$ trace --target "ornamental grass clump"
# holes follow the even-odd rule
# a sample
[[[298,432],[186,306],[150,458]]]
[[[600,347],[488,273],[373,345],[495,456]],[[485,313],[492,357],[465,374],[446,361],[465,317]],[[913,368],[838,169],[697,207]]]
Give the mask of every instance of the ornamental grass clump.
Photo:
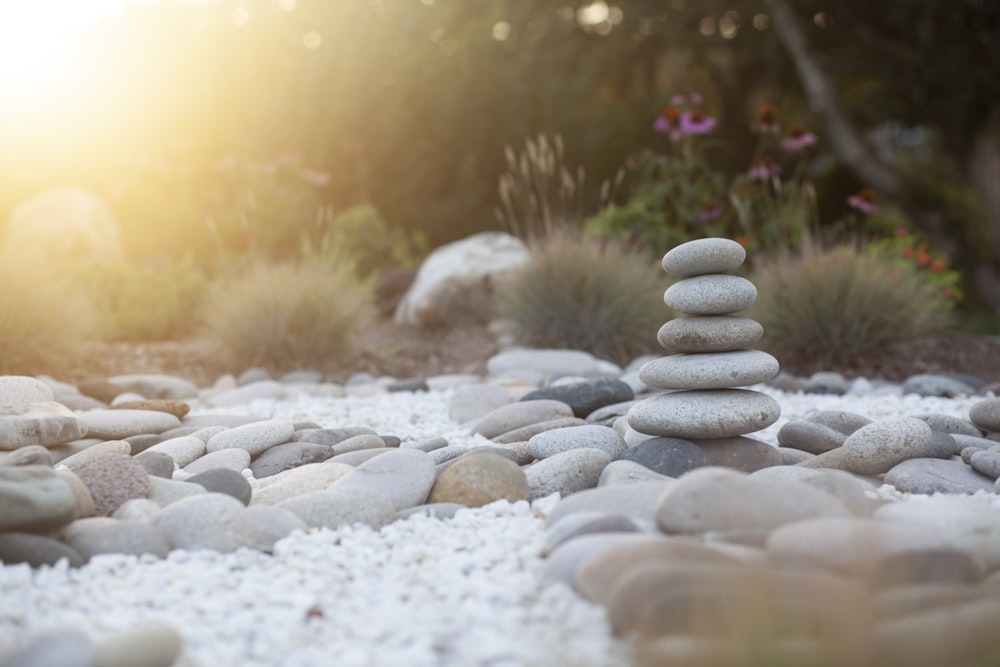
[[[845,364],[887,352],[898,344],[941,332],[950,324],[953,304],[938,287],[924,279],[913,267],[881,252],[861,250],[849,244],[826,247],[808,237],[794,250],[779,251],[769,257],[759,258],[751,278],[760,295],[748,314],[764,326],[764,347],[782,362],[811,362],[830,365]]]
[[[351,266],[345,263],[288,262],[275,264],[257,263],[231,279],[215,286],[207,296],[203,315],[206,337],[228,356],[234,367],[262,366],[275,370],[316,369],[325,361],[349,354],[354,350],[355,337],[369,319],[372,308],[370,284],[357,280]]]
[[[662,297],[666,281],[656,262],[646,254],[626,250],[619,243],[584,237],[571,229],[557,228],[546,234],[529,240],[530,261],[499,286],[497,304],[499,314],[514,322],[519,343],[533,346],[578,349],[621,363],[626,363],[638,355],[657,350],[655,333],[668,314]]]

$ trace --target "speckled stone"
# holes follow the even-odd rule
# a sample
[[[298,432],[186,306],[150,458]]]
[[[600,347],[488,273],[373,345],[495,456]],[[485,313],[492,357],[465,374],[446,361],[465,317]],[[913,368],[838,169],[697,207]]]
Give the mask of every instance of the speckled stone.
[[[664,302],[670,308],[681,313],[693,315],[727,315],[746,309],[755,302],[757,295],[756,287],[749,281],[742,277],[730,275],[703,275],[681,280],[667,289],[664,295]]]
[[[274,475],[283,471],[309,463],[321,462],[335,455],[333,450],[330,446],[301,442],[291,442],[270,447],[254,460],[249,466],[253,473],[254,477],[258,479]]]
[[[857,430],[849,436],[841,447],[818,455],[798,465],[809,467],[833,467],[864,475],[875,475],[885,473],[898,464],[909,459],[925,457],[929,454],[933,431],[924,421],[911,417],[891,417],[876,421]]]
[[[780,417],[780,405],[771,397],[761,393],[742,389],[719,389],[682,391],[659,394],[651,397],[632,407],[628,413],[628,424],[638,432],[653,435],[700,439],[736,436],[763,429],[775,422]]]
[[[994,492],[995,483],[993,479],[976,471],[964,462],[929,458],[914,458],[904,461],[893,467],[885,474],[884,481],[904,492],[924,494],[940,493],[959,494],[970,494],[979,491]]]
[[[692,240],[674,247],[665,254],[662,260],[663,271],[675,276],[686,277],[706,274],[725,273],[732,271],[742,265],[746,258],[746,251],[739,243],[727,238],[711,237]]]
[[[229,429],[210,438],[206,445],[206,452],[212,452],[233,447],[246,450],[253,457],[259,455],[270,447],[289,442],[295,432],[294,426],[291,422],[283,420],[266,420],[247,424]]]
[[[126,455],[116,454],[99,457],[85,462],[73,471],[87,487],[94,502],[96,515],[109,516],[115,512],[122,503],[134,498],[144,498],[149,496],[151,489],[150,479],[142,465]]]
[[[705,353],[738,350],[750,347],[763,337],[763,327],[753,319],[728,316],[689,316],[669,320],[658,330],[657,339],[660,345],[669,353]]]
[[[595,487],[604,468],[611,461],[606,451],[592,448],[579,448],[560,453],[537,462],[524,470],[529,488],[529,500],[534,500],[555,493],[565,496],[586,489]]]
[[[581,448],[596,448],[605,452],[612,458],[617,456],[626,449],[626,444],[623,438],[617,432],[610,428],[597,425],[585,424],[581,425],[545,431],[534,436],[528,440],[528,452],[538,459],[543,459],[569,450]]]
[[[184,467],[202,456],[206,453],[206,443],[200,438],[188,435],[169,439],[160,442],[145,450],[145,452],[158,452],[163,453],[171,457],[178,467]]]
[[[779,363],[772,355],[756,350],[740,350],[728,352],[695,354],[678,354],[657,359],[644,365],[639,372],[640,380],[651,387],[688,390],[699,389],[721,389],[746,386],[765,382],[774,378],[779,371]]]
[[[969,415],[970,419],[975,425],[988,432],[1000,432],[1000,398],[994,398],[981,401],[976,403],[970,408]]]

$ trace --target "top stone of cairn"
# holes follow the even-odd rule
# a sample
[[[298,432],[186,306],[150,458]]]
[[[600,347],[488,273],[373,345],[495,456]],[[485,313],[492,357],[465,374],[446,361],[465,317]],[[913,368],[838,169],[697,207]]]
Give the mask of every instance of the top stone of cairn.
[[[674,247],[664,255],[662,262],[663,269],[668,273],[675,276],[686,277],[710,274],[727,273],[739,267],[746,260],[746,251],[738,242],[725,238],[704,238],[690,241]]]

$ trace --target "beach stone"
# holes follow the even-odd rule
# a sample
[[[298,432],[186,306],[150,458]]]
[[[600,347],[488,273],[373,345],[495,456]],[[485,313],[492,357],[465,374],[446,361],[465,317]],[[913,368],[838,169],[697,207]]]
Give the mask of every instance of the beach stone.
[[[292,438],[293,441],[335,446],[351,438],[362,435],[377,435],[375,430],[369,427],[359,426],[353,427],[326,428],[312,429],[302,429],[296,430]]]
[[[51,447],[76,440],[83,437],[87,432],[86,425],[77,415],[61,404],[54,402],[41,402],[26,405],[20,414],[0,415],[0,450],[10,451],[32,445]]]
[[[975,396],[977,388],[951,375],[937,374],[919,374],[908,377],[902,384],[902,394],[915,394],[926,397],[938,397],[953,398],[965,396]]]
[[[777,449],[782,461],[781,465],[795,465],[812,458],[816,455],[798,449],[786,447],[778,447]]]
[[[636,482],[673,480],[673,478],[655,472],[636,462],[624,459],[617,459],[608,464],[602,471],[597,486],[601,487],[611,485],[631,484]]]
[[[849,472],[832,469],[812,469],[789,465],[781,465],[762,469],[753,473],[753,477],[770,478],[774,477],[799,481],[836,497],[856,516],[866,517],[872,515],[885,501],[878,499],[877,486]]]
[[[249,467],[251,459],[250,454],[246,450],[235,448],[229,448],[205,454],[183,467],[183,472],[193,475],[212,469],[221,468],[233,470],[240,472]]]
[[[513,462],[494,453],[475,453],[458,459],[434,481],[427,502],[431,503],[448,502],[461,504],[467,507],[480,507],[501,499],[511,502],[528,499],[530,490],[525,472]]]
[[[323,445],[300,442],[291,442],[271,447],[258,456],[249,466],[255,478],[261,478],[268,477],[288,469],[298,467],[307,463],[322,462],[334,455],[334,450],[330,447]]]
[[[968,420],[942,414],[925,414],[923,415],[915,415],[915,417],[924,421],[931,427],[932,431],[953,434],[960,434],[975,437],[982,437],[983,431],[972,422]]]
[[[50,450],[39,445],[28,445],[9,452],[4,452],[0,451],[0,467],[9,466],[42,465],[51,466],[55,464],[54,458]]]
[[[384,438],[374,434],[359,434],[347,438],[330,447],[330,451],[334,456],[357,451],[386,448],[388,445]]]
[[[296,531],[306,532],[309,527],[307,523],[295,513],[288,509],[267,505],[252,505],[236,518],[237,529],[243,536],[244,546],[267,553],[273,553],[275,543]]]
[[[0,467],[0,531],[43,531],[67,524],[77,517],[77,500],[70,485],[49,466],[27,465],[28,466]]]
[[[54,565],[61,560],[66,559],[70,567],[81,567],[84,563],[84,559],[70,547],[57,540],[37,534],[21,532],[1,532],[0,537],[0,563],[11,565],[26,563],[32,567],[39,567],[45,565]]]
[[[611,461],[606,451],[592,448],[578,448],[559,453],[533,464],[524,470],[529,490],[529,501],[545,497],[553,493],[558,493],[563,496],[596,486],[603,468]]]
[[[273,476],[253,481],[251,485],[253,490],[251,504],[255,505],[259,504],[274,505],[300,494],[326,489],[343,476],[355,469],[351,466],[329,461],[322,463],[312,463],[284,471]]]
[[[192,427],[196,430],[186,433],[192,436],[198,429],[213,427],[222,427],[229,429],[247,424],[261,422],[260,418],[252,415],[240,414],[231,414],[210,413],[206,414],[188,414],[182,421],[182,427]]]
[[[930,458],[914,458],[902,462],[890,469],[884,476],[885,483],[893,486],[900,491],[911,493],[929,494],[933,493],[970,494],[982,491],[994,492],[994,479],[978,472],[963,462]]]
[[[158,620],[145,620],[130,627],[124,632],[118,634],[97,645],[95,667],[173,667],[181,655],[183,648],[182,638],[170,625]]]
[[[246,450],[254,458],[273,446],[283,444],[290,441],[295,431],[294,426],[291,422],[284,420],[265,420],[242,425],[231,428],[210,438],[206,445],[206,452],[210,453],[227,448],[237,448]]]
[[[160,511],[161,506],[151,499],[144,498],[130,500],[121,505],[111,517],[126,522],[131,521],[146,521]]]
[[[73,471],[88,489],[94,502],[96,515],[109,516],[115,512],[121,504],[130,499],[148,497],[151,490],[150,478],[143,467],[129,456],[120,454],[113,454],[92,459],[76,467]]]
[[[199,398],[199,403],[206,407],[225,407],[243,405],[259,400],[279,400],[289,397],[291,390],[289,385],[271,380],[266,380],[215,392]]]
[[[821,454],[800,464],[809,467],[835,467],[865,475],[875,475],[885,473],[898,464],[909,459],[926,457],[930,451],[932,431],[924,421],[910,417],[892,417],[876,421],[857,430],[848,437],[840,448]],[[834,464],[827,466],[828,461]]]
[[[377,529],[393,521],[396,515],[396,509],[391,501],[376,491],[369,488],[357,486],[333,486],[327,489],[300,494],[279,503],[275,507],[289,510],[297,515],[311,527],[334,529],[347,525],[361,523]]]
[[[569,405],[576,417],[584,418],[592,412],[604,406],[634,399],[634,392],[630,386],[617,378],[609,377],[601,377],[567,384],[549,386],[525,394],[520,400],[525,401],[547,399],[557,400]]]
[[[130,452],[133,456],[141,453],[158,444],[166,439],[163,435],[157,434],[143,434],[128,437],[124,440],[130,444]],[[172,429],[169,431],[178,431],[182,429]]]
[[[616,457],[626,450],[627,446],[623,438],[615,430],[602,426],[586,424],[582,425],[550,430],[537,434],[529,439],[527,448],[529,453],[537,459],[544,459],[551,456],[574,449],[583,448],[595,448],[603,451],[611,458]]]
[[[150,523],[161,532],[172,549],[209,549],[224,553],[231,552],[245,545],[242,532],[235,530],[237,520],[245,509],[244,505],[238,500],[230,495],[219,493],[203,493],[179,499],[167,505],[151,518]]]
[[[175,460],[163,452],[153,452],[145,451],[133,457],[144,469],[148,475],[168,479],[172,478],[176,465]]]
[[[495,377],[525,370],[540,374],[542,378],[553,379],[566,376],[579,377],[591,377],[611,374],[602,371],[602,366],[594,356],[584,351],[559,349],[512,349],[497,353],[487,361],[487,373]]]
[[[414,516],[424,516],[441,520],[452,519],[457,511],[466,508],[465,506],[457,503],[429,503],[409,508],[402,510],[397,513],[397,520],[404,520]]]
[[[763,429],[777,421],[780,415],[780,405],[771,397],[761,393],[742,389],[718,389],[679,391],[654,395],[631,408],[628,413],[628,424],[637,431],[646,434],[684,438],[705,439],[736,436]]]
[[[749,473],[762,469],[782,464],[782,457],[777,448],[759,440],[743,436],[735,436],[727,438],[703,439],[691,441],[698,446],[707,458],[707,465],[730,468]]]
[[[874,519],[924,527],[948,539],[951,544],[985,565],[988,571],[996,570],[1000,565],[1000,508],[990,505],[990,497],[985,497],[958,494],[927,497],[915,497],[903,502],[888,503],[877,509],[873,515]]]
[[[579,567],[590,558],[625,544],[638,542],[649,538],[641,533],[631,532],[601,532],[581,535],[563,542],[548,554],[542,576],[543,581],[547,583],[561,582],[573,588]]]
[[[381,448],[374,448],[351,451],[336,455],[327,460],[330,462],[349,465],[355,468],[366,462],[383,454],[391,452],[396,450],[396,448],[383,447]]]
[[[87,518],[95,516],[95,508],[93,500],[88,489],[78,477],[73,472],[68,469],[60,469],[55,472],[70,488],[74,496],[76,503],[76,519]]]
[[[85,425],[88,437],[110,440],[124,439],[133,436],[148,433],[158,433],[180,425],[180,419],[168,413],[146,410],[121,410],[108,408],[104,410],[96,410],[80,413],[79,417]]]
[[[811,453],[818,454],[842,447],[848,436],[828,426],[808,420],[788,421],[781,427],[776,436],[779,445]]]
[[[669,308],[680,313],[694,315],[726,315],[746,309],[755,302],[757,295],[756,287],[748,280],[739,276],[714,274],[686,278],[670,286],[664,294],[664,302]]]
[[[1000,398],[993,398],[976,402],[969,410],[969,418],[971,422],[984,431],[989,432],[1000,432]]]
[[[461,423],[465,423],[481,418],[490,412],[510,402],[510,395],[504,387],[493,384],[466,384],[456,388],[449,400],[448,414],[451,420]]]
[[[797,481],[776,478],[768,479],[750,476],[730,469],[713,467],[698,469],[676,480],[656,502],[655,514],[656,522],[664,533],[697,534],[711,532],[758,530],[770,530],[787,523],[809,518],[850,516],[850,512],[841,501],[829,494]]]
[[[428,453],[448,446],[448,440],[443,437],[433,437],[424,440],[416,441],[409,441],[401,443],[400,447],[406,449],[417,449]]]
[[[148,448],[145,452],[157,452],[166,454],[172,458],[178,467],[184,467],[206,454],[206,442],[196,436],[182,436],[162,441]]]
[[[429,391],[425,378],[413,378],[410,379],[398,381],[387,384],[385,388],[387,392],[393,393],[400,392],[408,392]]]
[[[635,521],[623,515],[610,512],[581,512],[568,516],[547,530],[545,536],[545,552],[551,552],[566,541],[580,536],[605,533],[637,533],[642,531]]]
[[[651,387],[692,390],[709,389],[721,389],[745,386],[762,383],[774,378],[779,370],[779,363],[772,355],[756,350],[737,350],[729,352],[673,355],[657,359],[644,365],[640,371],[640,380]]]
[[[944,432],[936,431],[932,431],[932,437],[927,456],[933,458],[941,458],[946,459],[961,453],[961,449],[952,435]]]
[[[841,396],[846,394],[850,388],[849,384],[841,373],[829,371],[821,371],[813,374],[806,381],[802,391],[807,394],[834,395]]]
[[[376,491],[392,503],[396,511],[424,503],[427,499],[435,480],[434,461],[427,453],[411,449],[393,449],[361,464],[353,471],[343,476],[334,483],[333,488],[361,487]]]
[[[150,488],[149,499],[160,507],[165,507],[189,496],[206,494],[207,490],[201,485],[178,480],[150,476]]]
[[[623,450],[616,455],[615,460],[629,460],[635,462],[656,473],[669,477],[678,477],[684,473],[699,467],[709,465],[708,457],[702,449],[692,442],[684,439],[665,437],[656,437]]]
[[[622,514],[640,523],[640,525],[653,524],[655,518],[654,508],[659,498],[676,480],[656,480],[617,485],[603,486],[578,492],[560,500],[546,515],[546,524],[551,527],[565,517],[578,512],[602,511]]]
[[[2,664],[7,667],[96,667],[96,650],[88,636],[80,630],[64,627],[53,630],[49,630],[39,635],[34,635],[15,650],[6,654]]]
[[[107,517],[95,517],[77,520],[65,527],[62,532],[64,542],[88,562],[94,555],[112,553],[136,555],[151,554],[164,559],[170,550],[167,540],[156,527],[145,521],[124,521]]]
[[[80,392],[85,395],[100,401],[105,404],[109,404],[118,396],[125,393],[128,393],[126,389],[119,385],[102,378],[93,378],[78,383],[77,387]]]
[[[665,254],[661,262],[664,271],[675,276],[686,277],[706,274],[727,273],[736,269],[746,260],[746,250],[737,242],[727,238],[711,237],[692,240],[674,247]]]
[[[195,384],[183,378],[162,374],[126,374],[109,377],[108,381],[120,386],[127,391],[138,393],[148,399],[181,400],[191,398],[197,398],[199,393],[198,388]]]
[[[131,455],[131,445],[126,441],[112,440],[98,443],[83,449],[60,460],[60,464],[72,469],[87,461],[110,454]]]
[[[741,317],[717,315],[713,316],[690,316],[671,319],[661,326],[657,334],[657,341],[670,354],[691,353],[714,353],[745,349],[760,341],[763,335],[763,327],[753,319]]]
[[[173,415],[179,419],[184,417],[190,410],[190,406],[186,403],[182,401],[161,399],[145,399],[147,400],[118,402],[114,403],[109,409],[126,409],[147,410],[163,412]]]
[[[545,432],[572,427],[586,425],[587,421],[577,417],[563,417],[555,419],[539,422],[508,431],[492,438],[493,442],[499,444],[508,444],[528,441],[534,436]]]
[[[480,434],[487,438],[491,438],[528,425],[565,417],[574,417],[571,406],[559,401],[548,399],[512,403],[500,407],[492,411],[477,421],[472,427],[471,432]]]
[[[73,390],[72,392],[61,392],[56,394],[55,401],[74,411],[81,411],[107,408],[108,404]]]
[[[51,387],[41,380],[28,376],[0,375],[0,415],[13,414],[18,414],[22,412],[24,407],[34,403],[42,403],[55,401],[55,395]]]
[[[970,455],[968,463],[976,472],[995,480],[1000,477],[1000,452],[992,448],[988,450],[976,450]]]
[[[250,503],[252,492],[250,483],[244,478],[240,472],[223,468],[214,468],[197,474],[187,479],[186,483],[199,485],[209,492],[226,494],[238,500],[246,506]]]
[[[642,399],[635,399],[605,406],[594,411],[587,415],[585,421],[588,423],[610,426],[614,423],[614,420],[627,414],[628,410]]]
[[[872,627],[873,653],[878,656],[876,664],[918,665],[922,667],[934,667],[942,665],[989,665],[1000,650],[996,629],[1000,621],[1000,600],[994,597],[884,620]]]

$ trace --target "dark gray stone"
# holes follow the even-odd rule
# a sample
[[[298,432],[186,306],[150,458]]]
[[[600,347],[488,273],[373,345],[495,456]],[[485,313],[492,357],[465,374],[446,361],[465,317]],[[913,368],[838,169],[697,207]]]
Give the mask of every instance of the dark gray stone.
[[[825,425],[806,420],[789,421],[781,427],[776,436],[780,446],[793,448],[814,454],[818,454],[838,448],[842,446],[847,437],[845,434]]]
[[[982,474],[995,480],[1000,477],[1000,452],[992,449],[982,450],[977,450],[970,455],[968,462],[973,469]]]
[[[529,392],[522,397],[522,401],[546,399],[558,400],[570,406],[575,417],[585,418],[594,411],[607,406],[633,400],[634,392],[630,386],[618,378],[603,377],[573,383],[547,387]]]
[[[38,567],[42,565],[53,565],[65,557],[71,567],[78,567],[84,564],[84,559],[75,551],[61,542],[48,537],[34,534],[17,532],[0,533],[0,562],[9,565],[20,563],[26,563],[33,567]]]
[[[125,439],[130,444],[130,453],[133,457],[143,452],[155,445],[160,443],[165,439],[162,435],[152,434],[144,434],[129,437]]]
[[[425,379],[423,378],[415,378],[413,379],[404,380],[389,384],[386,388],[388,392],[426,392],[430,390]]]
[[[766,443],[749,437],[735,436],[736,437],[692,441],[704,452],[707,457],[709,465],[736,469],[749,473],[765,468],[783,464],[782,455],[777,448]]]
[[[258,456],[249,466],[253,472],[254,477],[258,479],[274,475],[280,472],[309,463],[322,462],[334,455],[334,449],[329,446],[304,442],[292,442],[271,447]]]
[[[349,438],[361,435],[375,435],[376,431],[368,427],[362,427],[357,427],[324,428],[320,429],[303,429],[295,431],[292,440],[296,442],[302,442],[333,446]]]
[[[146,470],[149,475],[167,479],[171,479],[175,468],[175,462],[173,458],[165,453],[146,451],[132,457]]]
[[[633,399],[604,406],[595,410],[587,415],[586,420],[587,423],[593,423],[607,426],[611,426],[617,418],[625,416],[630,408],[642,399]]]
[[[893,467],[884,475],[884,482],[891,485],[904,492],[925,494],[938,493],[947,493],[970,494],[981,490],[994,492],[994,480],[977,472],[963,462],[928,458],[915,458],[903,462]]]
[[[196,484],[204,487],[207,491],[225,494],[235,498],[245,505],[249,504],[252,494],[252,488],[249,482],[237,471],[225,468],[212,468],[187,479],[187,483]]]
[[[928,453],[928,457],[946,459],[952,456],[959,454],[961,450],[952,434],[940,431],[932,431],[932,435],[930,449]]]
[[[941,432],[951,434],[960,434],[975,437],[981,437],[983,434],[982,430],[970,421],[948,415],[940,414],[915,415],[916,417],[924,421],[936,432]]]
[[[665,437],[657,437],[642,442],[635,446],[628,448],[616,456],[613,460],[629,460],[637,463],[657,473],[671,477],[677,477],[690,470],[706,466],[710,464],[709,458],[705,451],[693,442],[685,439]]]

